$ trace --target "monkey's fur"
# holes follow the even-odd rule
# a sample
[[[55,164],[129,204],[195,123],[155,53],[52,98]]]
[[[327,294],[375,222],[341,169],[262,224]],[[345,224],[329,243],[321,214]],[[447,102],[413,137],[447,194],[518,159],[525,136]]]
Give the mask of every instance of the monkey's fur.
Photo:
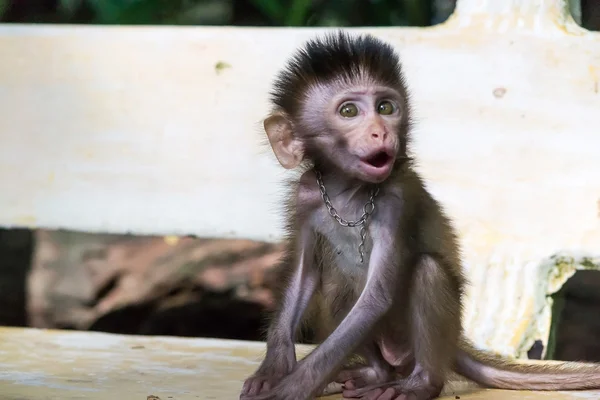
[[[391,46],[369,35],[351,37],[342,31],[309,41],[292,59],[276,80],[272,94],[273,111],[264,124],[268,139],[279,162],[287,169],[300,169],[303,175],[291,188],[286,210],[287,222],[286,252],[281,262],[281,292],[267,337],[267,354],[259,369],[245,382],[240,398],[245,400],[274,399],[300,400],[318,397],[330,382],[337,382],[345,398],[428,400],[439,396],[448,373],[452,370],[487,387],[507,389],[557,390],[600,388],[600,365],[573,363],[547,364],[535,363],[521,364],[477,350],[464,338],[461,317],[465,279],[462,272],[459,245],[452,225],[439,204],[426,189],[407,152],[410,130],[409,98],[399,59]],[[339,215],[348,219],[358,219],[375,185],[380,189],[374,200],[375,210],[368,221],[364,264],[358,261],[359,228],[341,227],[326,210],[316,179],[316,170],[322,174],[324,187]],[[303,360],[295,361],[294,340],[302,321],[315,332],[321,344]]]

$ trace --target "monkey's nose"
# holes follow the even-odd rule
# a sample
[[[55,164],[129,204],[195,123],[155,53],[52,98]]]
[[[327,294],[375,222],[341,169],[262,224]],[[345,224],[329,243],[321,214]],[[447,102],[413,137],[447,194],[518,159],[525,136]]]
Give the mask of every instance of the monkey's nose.
[[[387,134],[385,131],[377,130],[371,132],[371,137],[374,139],[379,139],[381,140],[386,138]]]

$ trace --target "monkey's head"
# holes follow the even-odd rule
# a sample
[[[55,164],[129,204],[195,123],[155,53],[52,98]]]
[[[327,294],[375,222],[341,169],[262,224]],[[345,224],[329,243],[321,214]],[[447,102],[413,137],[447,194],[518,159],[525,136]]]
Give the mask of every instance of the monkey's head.
[[[263,124],[271,146],[280,164],[287,169],[293,169],[308,160],[321,170],[338,170],[347,176],[371,183],[379,183],[388,178],[397,159],[405,157],[408,138],[409,112],[407,93],[399,59],[391,46],[370,35],[352,37],[340,31],[308,42],[292,58],[284,70],[278,75],[271,93],[274,110]]]

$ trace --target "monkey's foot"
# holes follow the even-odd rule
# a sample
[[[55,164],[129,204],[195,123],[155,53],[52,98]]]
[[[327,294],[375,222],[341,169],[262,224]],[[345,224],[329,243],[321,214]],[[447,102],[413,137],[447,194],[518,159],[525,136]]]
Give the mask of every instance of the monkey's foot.
[[[271,354],[267,350],[267,355],[258,369],[249,377],[244,382],[240,395],[240,399],[244,399],[268,392],[283,380],[294,369],[296,362],[295,351],[293,347],[283,345],[279,353],[275,356]]]
[[[319,393],[323,392],[323,387],[315,387],[314,383],[318,377],[310,370],[297,368],[291,373],[280,380],[276,385],[271,387],[267,390],[263,390],[259,393],[255,395],[248,394],[246,395],[242,394],[240,397],[241,400],[308,400],[316,398]]]
[[[441,392],[443,386],[423,383],[417,385],[413,380],[401,380],[380,384],[376,384],[358,388],[353,386],[350,382],[346,383],[346,388],[343,392],[344,399],[379,400],[431,400],[437,398]]]
[[[248,397],[255,396],[259,394],[264,393],[269,391],[283,379],[284,375],[268,374],[256,374],[248,378],[247,378],[243,385],[242,390],[240,395],[240,399],[244,399]]]

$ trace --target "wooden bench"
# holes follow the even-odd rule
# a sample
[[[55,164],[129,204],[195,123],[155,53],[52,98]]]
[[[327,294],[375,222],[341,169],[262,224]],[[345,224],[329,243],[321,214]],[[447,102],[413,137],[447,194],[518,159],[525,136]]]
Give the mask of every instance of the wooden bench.
[[[215,27],[132,27],[0,25],[0,226],[65,229],[93,232],[230,237],[275,241],[282,235],[277,210],[280,183],[287,175],[261,144],[260,122],[267,112],[267,94],[272,77],[299,43],[323,30]],[[470,285],[465,316],[467,333],[479,346],[522,358],[537,339],[547,345],[550,332],[552,301],[550,297],[579,269],[600,269],[600,134],[597,123],[600,107],[600,34],[586,31],[573,22],[564,0],[459,0],[455,13],[446,23],[428,28],[365,28],[352,31],[369,31],[394,44],[400,50],[414,97],[417,120],[414,150],[430,190],[444,203],[460,232]],[[6,328],[0,331],[0,399],[144,399],[152,394],[162,399],[236,399],[243,379],[257,367],[265,345],[221,340],[121,336],[95,333]],[[527,393],[474,390],[457,380],[447,387],[447,398],[475,399],[600,398],[600,393]]]

